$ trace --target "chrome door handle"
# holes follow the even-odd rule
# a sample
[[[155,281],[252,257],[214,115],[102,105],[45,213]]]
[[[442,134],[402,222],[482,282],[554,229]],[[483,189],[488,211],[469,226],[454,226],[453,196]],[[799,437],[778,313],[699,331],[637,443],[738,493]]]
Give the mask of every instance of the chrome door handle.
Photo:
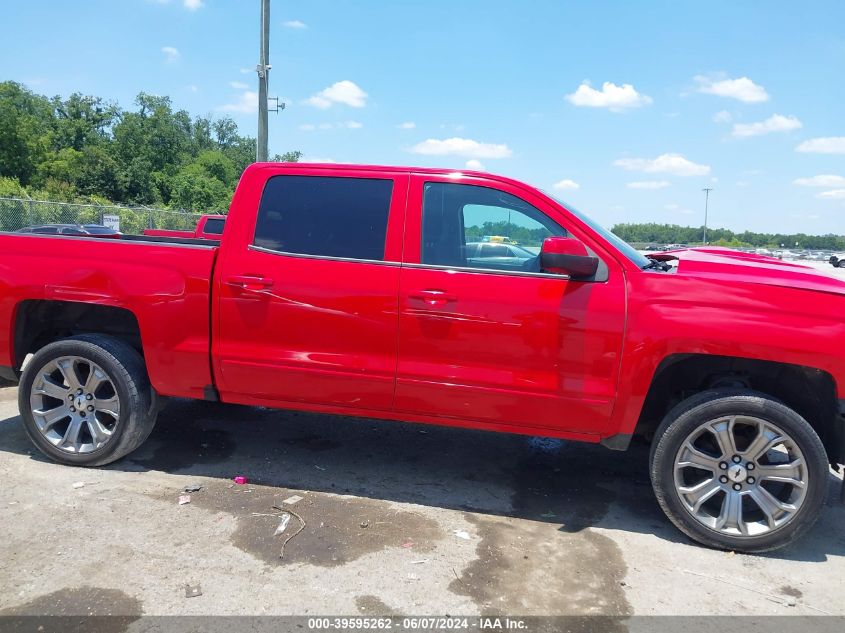
[[[225,284],[244,290],[258,291],[267,289],[273,286],[274,281],[267,277],[256,275],[236,275],[225,278]]]
[[[440,289],[426,289],[410,293],[409,298],[421,301],[430,306],[438,306],[457,301],[457,297]]]

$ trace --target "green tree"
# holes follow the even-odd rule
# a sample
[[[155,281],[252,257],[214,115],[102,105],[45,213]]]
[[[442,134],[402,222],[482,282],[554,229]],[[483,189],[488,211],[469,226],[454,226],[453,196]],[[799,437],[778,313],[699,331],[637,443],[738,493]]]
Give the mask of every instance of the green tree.
[[[108,140],[109,129],[117,120],[119,113],[119,108],[112,104],[105,104],[101,98],[90,96],[84,96],[78,93],[73,93],[66,101],[56,97],[51,101],[55,115],[53,123],[52,143],[55,149],[71,148],[80,152],[84,147],[95,145]]]
[[[178,208],[208,213],[216,211],[227,211],[231,198],[232,192],[223,182],[205,173],[200,166],[193,164],[185,168],[174,178],[172,192],[172,203]]]
[[[2,82],[0,86],[0,175],[16,178],[26,187],[35,174],[38,166],[44,159],[49,151],[48,134],[51,125],[52,109],[49,101],[45,98],[34,94],[16,82]]]

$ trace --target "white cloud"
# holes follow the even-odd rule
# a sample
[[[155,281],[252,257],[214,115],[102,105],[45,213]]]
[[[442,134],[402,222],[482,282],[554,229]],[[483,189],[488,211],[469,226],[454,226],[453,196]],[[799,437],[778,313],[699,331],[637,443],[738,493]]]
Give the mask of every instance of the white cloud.
[[[553,185],[553,188],[557,190],[576,190],[580,188],[580,184],[571,179],[564,179],[559,181]]]
[[[486,171],[485,166],[479,160],[475,159],[471,159],[466,162],[465,167],[470,170],[481,171]]]
[[[396,126],[400,129],[404,129],[406,130],[415,129],[417,125],[413,122],[404,122]]]
[[[316,126],[313,124],[302,124],[298,126],[298,129],[302,131],[312,131],[316,129]]]
[[[635,189],[652,190],[666,188],[672,184],[668,181],[663,180],[659,181],[640,181],[630,182],[626,185],[628,188]]]
[[[344,80],[335,83],[306,100],[306,103],[320,109],[328,109],[334,104],[342,104],[357,108],[361,108],[365,107],[368,94],[353,82],[348,80]]]
[[[585,107],[607,108],[615,112],[620,112],[627,108],[635,108],[644,106],[652,103],[651,97],[641,94],[630,84],[617,85],[611,82],[603,82],[601,91],[591,87],[589,83],[585,81],[579,86],[575,92],[566,96],[566,100],[576,106]]]
[[[778,114],[774,114],[766,120],[749,124],[737,123],[733,124],[732,136],[739,138],[744,138],[763,135],[776,132],[785,132],[800,129],[803,125],[800,120],[793,116],[785,116]]]
[[[698,85],[697,91],[701,93],[736,99],[746,103],[756,103],[768,101],[769,96],[764,87],[756,84],[750,79],[744,76],[736,79],[726,78],[719,76],[707,76],[699,75],[693,78]]]
[[[186,89],[193,93],[197,93],[199,91],[199,87],[194,84],[190,84],[186,86]]]
[[[238,98],[235,102],[223,105],[216,108],[219,111],[246,114],[256,113],[258,109],[258,93],[247,90],[240,94]]]
[[[685,208],[680,205],[676,204],[666,204],[664,208],[670,211],[686,215],[690,215],[694,213],[691,209]]]
[[[839,154],[845,154],[845,136],[840,137],[823,137],[810,139],[801,143],[796,147],[796,151],[804,153]]]
[[[709,174],[711,169],[709,165],[696,164],[679,154],[667,153],[661,155],[654,159],[634,158],[626,158],[614,160],[614,165],[630,171],[639,171],[647,173],[665,173],[680,176],[700,176]]]
[[[363,127],[363,123],[356,121],[348,121],[342,124],[340,125],[342,125],[349,129],[359,129]]]
[[[721,110],[713,115],[713,121],[717,123],[728,123],[732,121],[732,116],[729,112],[725,110]]]
[[[241,68],[239,72],[242,74],[248,74],[256,72],[255,68]]]
[[[494,159],[507,158],[512,155],[512,150],[505,144],[482,143],[474,140],[456,137],[441,140],[437,139],[428,139],[410,148],[411,153],[433,156],[458,156],[481,159]]]
[[[177,48],[170,46],[165,46],[161,48],[161,52],[164,54],[166,63],[172,63],[177,62],[181,55],[180,52]]]
[[[827,191],[822,192],[816,195],[817,198],[824,199],[845,199],[845,188],[841,189],[838,189]]]
[[[283,26],[287,28],[294,29],[306,29],[308,28],[306,24],[299,20],[291,20],[283,22]]]
[[[232,81],[228,83],[231,87],[237,90],[244,90],[248,88],[248,85],[245,83],[237,81]]]
[[[799,178],[794,180],[793,184],[798,186],[819,187],[845,187],[845,177],[837,175],[822,174],[811,177]]]

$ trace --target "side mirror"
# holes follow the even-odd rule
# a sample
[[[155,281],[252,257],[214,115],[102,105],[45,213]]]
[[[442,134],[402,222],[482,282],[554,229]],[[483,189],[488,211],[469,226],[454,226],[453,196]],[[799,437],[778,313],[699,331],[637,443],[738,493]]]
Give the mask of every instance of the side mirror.
[[[541,267],[544,271],[556,274],[568,275],[574,279],[593,277],[597,273],[599,261],[597,257],[590,255],[583,243],[575,239],[566,237],[549,237],[544,240],[541,250],[540,259]]]

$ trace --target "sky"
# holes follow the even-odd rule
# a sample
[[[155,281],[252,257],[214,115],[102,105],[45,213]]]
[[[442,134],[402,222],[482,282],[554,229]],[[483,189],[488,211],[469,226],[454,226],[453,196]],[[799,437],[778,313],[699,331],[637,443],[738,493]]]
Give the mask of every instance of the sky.
[[[300,149],[310,161],[480,169],[520,179],[561,198],[608,226],[620,222],[653,222],[700,226],[704,217],[704,187],[711,188],[709,226],[768,232],[845,233],[845,1],[821,0],[799,3],[775,0],[641,1],[483,0],[271,0],[270,94],[287,104],[284,112],[270,114],[270,154]],[[45,95],[94,94],[130,109],[138,91],[166,95],[193,115],[231,116],[248,135],[256,131],[259,0],[29,0],[4,3],[5,30],[0,45],[0,80],[16,80]]]

